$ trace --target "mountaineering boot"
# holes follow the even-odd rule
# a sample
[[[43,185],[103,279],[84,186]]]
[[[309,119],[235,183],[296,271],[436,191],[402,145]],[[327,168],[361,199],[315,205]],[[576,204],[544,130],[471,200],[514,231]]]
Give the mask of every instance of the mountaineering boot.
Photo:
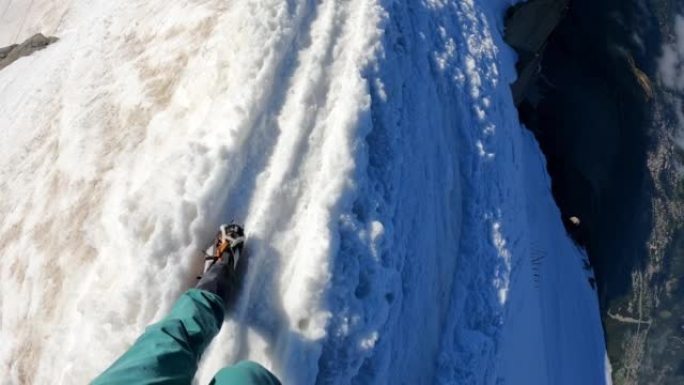
[[[204,273],[196,287],[219,295],[224,301],[228,305],[234,298],[240,282],[240,274],[238,270],[242,271],[239,265],[245,240],[244,229],[236,224],[225,225],[225,224],[220,226],[214,243],[205,252],[205,268]]]
[[[244,232],[243,228],[236,224],[224,225],[226,224],[220,226],[219,231],[216,237],[215,250],[215,256],[220,260],[228,257],[235,271],[237,267],[244,243]]]
[[[232,265],[234,270],[236,270],[243,247],[245,238],[243,228],[235,224],[228,225],[224,224],[219,227],[214,243],[204,251],[205,259],[204,274],[216,263],[226,258]]]

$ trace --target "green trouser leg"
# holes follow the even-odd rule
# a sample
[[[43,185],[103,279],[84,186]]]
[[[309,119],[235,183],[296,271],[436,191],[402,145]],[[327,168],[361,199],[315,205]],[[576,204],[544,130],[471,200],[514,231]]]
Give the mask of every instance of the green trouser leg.
[[[257,363],[249,361],[243,361],[233,366],[224,368],[218,372],[210,383],[210,385],[280,385],[279,380],[269,371]]]
[[[197,289],[190,289],[180,297],[169,314],[159,322],[148,327],[142,336],[138,338],[132,347],[103,373],[92,382],[93,385],[110,384],[158,384],[189,385],[194,377],[200,357],[212,339],[218,332],[223,321],[225,309],[221,298],[212,293]]]
[[[223,321],[225,312],[224,299],[214,293],[196,288],[189,290],[179,298],[169,315],[159,322],[148,327],[142,336],[138,338],[132,347],[103,373],[92,382],[93,385],[116,384],[136,385],[141,384],[157,384],[190,385],[197,369],[199,359],[211,340],[218,332]],[[258,364],[250,362],[242,362],[232,367],[221,370],[211,382],[217,385],[279,385],[280,383],[270,372]]]

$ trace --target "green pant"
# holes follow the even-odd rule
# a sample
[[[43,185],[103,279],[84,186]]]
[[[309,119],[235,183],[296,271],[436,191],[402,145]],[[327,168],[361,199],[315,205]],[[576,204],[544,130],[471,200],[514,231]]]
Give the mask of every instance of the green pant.
[[[159,322],[148,327],[142,336],[138,338],[131,348],[104,372],[92,382],[93,385],[114,384],[130,385],[145,384],[159,384],[190,385],[195,375],[200,357],[220,328],[224,318],[225,308],[224,301],[220,296],[209,291],[193,288],[184,293],[175,304],[169,315]],[[280,385],[278,379],[265,368],[255,362],[243,361],[231,367],[224,368],[215,375],[210,384],[219,385]]]

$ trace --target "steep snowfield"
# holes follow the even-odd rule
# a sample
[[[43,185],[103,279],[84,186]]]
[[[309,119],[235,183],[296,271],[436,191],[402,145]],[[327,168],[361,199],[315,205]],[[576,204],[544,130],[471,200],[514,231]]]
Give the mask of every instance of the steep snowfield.
[[[50,1],[0,0],[0,42],[5,45],[39,31],[60,36],[61,41],[0,71],[0,313],[0,378],[7,384],[85,383],[125,350],[147,324],[162,317],[182,291],[193,285],[202,262],[198,255],[219,223],[233,220],[246,224],[250,265],[244,291],[202,363],[198,380],[202,385],[222,366],[247,357],[263,363],[289,384],[455,383],[462,384],[603,384],[604,350],[596,297],[582,268],[582,255],[566,237],[551,197],[542,157],[532,137],[518,123],[508,85],[514,77],[514,56],[501,40],[504,1],[458,1],[380,2],[367,0],[333,1]]]

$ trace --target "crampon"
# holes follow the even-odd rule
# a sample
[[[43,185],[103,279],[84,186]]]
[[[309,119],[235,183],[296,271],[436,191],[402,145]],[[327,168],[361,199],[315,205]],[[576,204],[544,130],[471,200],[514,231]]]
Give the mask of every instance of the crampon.
[[[245,240],[244,229],[240,226],[236,224],[222,224],[219,228],[214,241],[209,247],[204,250],[204,260],[205,262],[203,272],[205,273],[216,263],[224,261],[233,267],[233,271],[237,269],[243,249]]]

